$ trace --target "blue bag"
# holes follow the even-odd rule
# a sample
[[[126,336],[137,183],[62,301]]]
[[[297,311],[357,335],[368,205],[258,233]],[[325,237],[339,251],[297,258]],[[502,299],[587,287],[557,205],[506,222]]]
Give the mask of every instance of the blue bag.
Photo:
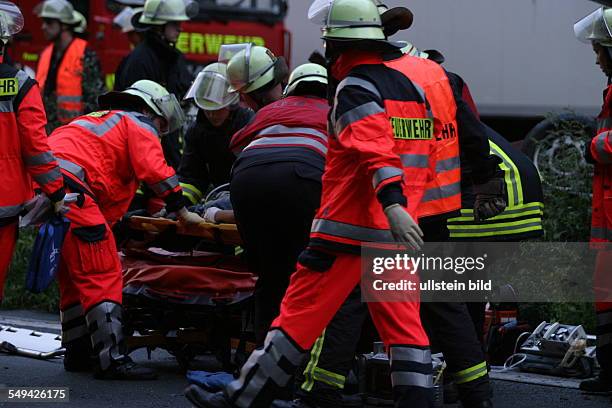
[[[43,224],[42,224],[37,235],[29,261],[26,279],[26,289],[33,293],[40,293],[46,289],[54,279],[60,264],[60,253],[64,239],[70,225],[70,221],[64,217],[60,216],[54,216]]]

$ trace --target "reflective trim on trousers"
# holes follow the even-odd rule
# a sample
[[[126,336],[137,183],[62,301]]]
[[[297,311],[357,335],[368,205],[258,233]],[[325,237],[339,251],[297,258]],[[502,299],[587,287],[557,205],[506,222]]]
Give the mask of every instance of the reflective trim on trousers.
[[[340,117],[335,121],[334,128],[335,133],[338,137],[345,128],[352,124],[361,120],[365,117],[385,112],[384,108],[376,102],[369,102],[354,108],[346,112]]]
[[[451,374],[456,384],[462,384],[473,381],[484,376],[488,374],[486,362],[481,362],[481,363],[466,369]]]
[[[254,148],[263,146],[270,147],[300,147],[313,148],[322,155],[326,157],[328,149],[324,144],[312,139],[304,137],[294,136],[296,137],[266,137],[254,140],[243,151]]]
[[[271,381],[280,387],[286,386],[302,360],[304,353],[294,346],[284,333],[279,330],[274,329],[269,332],[264,342],[264,347],[253,352],[240,370],[240,377],[226,386],[226,392],[234,405],[241,408],[251,407],[261,392],[265,392],[266,385]]]
[[[311,349],[310,354],[310,358],[308,363],[303,373],[305,380],[301,387],[304,391],[310,392],[314,385],[314,371],[317,367],[323,346],[325,337],[325,329],[317,339]]]
[[[122,309],[121,305],[111,302],[103,302],[93,307],[85,316],[88,327],[91,337],[93,347],[101,370],[105,370],[109,368],[113,362],[122,358],[126,352],[123,333],[122,320]]]
[[[166,192],[175,188],[180,185],[177,176],[173,175],[157,183],[150,185],[149,186],[154,193],[159,196]]]
[[[390,231],[381,229],[368,228],[325,219],[314,219],[313,222],[311,232],[314,233],[320,233],[332,236],[340,237],[365,242],[393,242],[394,240]]]
[[[389,179],[400,176],[404,175],[404,170],[394,167],[383,167],[375,171],[372,181],[373,187],[376,190],[380,184]]]
[[[451,197],[461,193],[461,181],[455,183],[443,186],[427,189],[423,195],[422,202],[428,202],[432,201],[439,200]]]
[[[298,127],[289,127],[282,125],[276,125],[265,128],[257,134],[260,136],[275,135],[280,134],[289,135],[304,134],[312,136],[317,137],[327,142],[328,138],[327,135],[315,129],[310,128]]]

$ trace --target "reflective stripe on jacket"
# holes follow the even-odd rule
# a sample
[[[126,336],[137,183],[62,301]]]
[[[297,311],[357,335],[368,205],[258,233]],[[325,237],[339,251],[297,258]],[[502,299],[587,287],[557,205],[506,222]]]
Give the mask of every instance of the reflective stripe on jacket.
[[[321,206],[313,222],[310,246],[327,247],[335,250],[359,252],[361,243],[394,242],[387,220],[377,196],[388,186],[397,185],[408,199],[407,210],[415,217],[417,207],[425,185],[431,176],[427,158],[432,151],[433,125],[424,96],[407,77],[397,70],[385,67],[379,54],[355,52],[341,56],[333,69],[334,76],[339,82],[332,111],[330,127],[333,132],[329,142],[329,148],[323,180]]]
[[[124,215],[141,181],[145,182],[158,196],[165,197],[174,192],[180,191],[178,179],[173,169],[166,164],[157,131],[150,120],[140,113],[115,110],[96,112],[78,118],[70,123],[55,130],[50,137],[50,145],[60,161],[61,168],[84,182],[89,187],[106,219],[112,224]]]
[[[22,209],[24,202],[33,197],[32,178],[53,201],[63,198],[63,181],[55,158],[48,145],[45,130],[46,118],[39,90],[35,82],[28,77],[26,73],[4,64],[0,64],[0,219],[18,216]]]
[[[385,62],[386,66],[400,71],[414,83],[424,90],[434,116],[434,151],[430,162],[433,178],[426,187],[418,212],[420,218],[450,213],[461,208],[461,169],[457,119],[456,120],[457,107],[451,85],[445,71],[435,62],[421,58],[406,55],[400,58]]]

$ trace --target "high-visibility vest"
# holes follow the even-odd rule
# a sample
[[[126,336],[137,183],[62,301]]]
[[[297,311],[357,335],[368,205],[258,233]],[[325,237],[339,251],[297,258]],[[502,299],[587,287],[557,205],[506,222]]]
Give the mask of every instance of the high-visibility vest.
[[[421,58],[405,55],[404,57],[385,62],[386,66],[399,70],[417,85],[423,89],[434,116],[434,150],[430,164],[433,178],[427,185],[418,210],[418,217],[421,218],[454,212],[461,208],[461,175],[460,154],[458,138],[458,129],[456,117],[457,107],[451,85],[445,71],[435,62]]]
[[[60,123],[65,124],[84,113],[84,104],[82,98],[83,58],[87,45],[87,41],[78,38],[75,38],[68,47],[64,54],[57,71],[56,91],[57,101],[57,116]],[[45,48],[41,54],[37,70],[36,79],[39,83],[43,93],[50,67],[53,50],[53,43]]]
[[[543,235],[542,219],[543,215],[543,195],[540,177],[536,167],[527,156],[514,147],[505,139],[491,128],[485,126],[489,140],[490,153],[501,158],[500,168],[503,170],[507,193],[507,207],[502,213],[492,218],[479,223],[475,223],[473,209],[474,200],[473,187],[464,184],[461,216],[449,219],[447,223],[451,240],[483,240],[492,241],[509,240],[516,241],[529,238],[535,238]]]
[[[323,187],[320,208],[312,224],[310,246],[345,252],[359,253],[362,243],[370,243],[377,246],[394,242],[387,219],[376,195],[391,184],[403,186],[402,194],[407,198],[407,210],[414,217],[426,184],[432,178],[429,164],[434,134],[434,124],[423,94],[400,70],[385,66],[380,54],[356,53],[340,57],[336,65],[346,66],[347,76],[335,78],[341,81],[337,87],[336,100],[331,115],[329,149],[322,181]]]

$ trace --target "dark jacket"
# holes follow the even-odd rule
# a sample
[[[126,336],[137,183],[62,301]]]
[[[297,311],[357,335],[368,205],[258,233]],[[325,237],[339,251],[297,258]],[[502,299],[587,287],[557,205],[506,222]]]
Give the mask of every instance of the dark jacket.
[[[179,179],[186,195],[194,203],[198,201],[211,185],[215,187],[229,182],[231,169],[236,157],[229,149],[229,144],[232,136],[252,119],[254,113],[251,109],[239,107],[232,111],[224,124],[220,127],[214,127],[207,119],[203,111],[199,111],[196,122],[192,125],[186,133],[183,156],[178,171]]]
[[[122,61],[117,69],[115,81],[115,90],[121,91],[127,88],[137,81],[145,79],[154,81],[164,86],[168,91],[176,96],[178,100],[182,100],[191,83],[191,76],[187,68],[186,61],[182,53],[170,45],[155,32],[150,31],[145,34],[145,40],[140,44]],[[181,159],[181,151],[182,141],[179,132],[175,132],[162,137],[162,145],[166,160],[173,168],[177,169]]]
[[[130,54],[126,56],[117,69],[115,80],[115,90],[122,91],[138,80],[146,79],[154,81],[162,85],[180,101],[190,86],[192,78],[187,68],[186,60],[181,52],[170,45],[157,34],[153,32],[147,32],[144,41],[135,48]]]

